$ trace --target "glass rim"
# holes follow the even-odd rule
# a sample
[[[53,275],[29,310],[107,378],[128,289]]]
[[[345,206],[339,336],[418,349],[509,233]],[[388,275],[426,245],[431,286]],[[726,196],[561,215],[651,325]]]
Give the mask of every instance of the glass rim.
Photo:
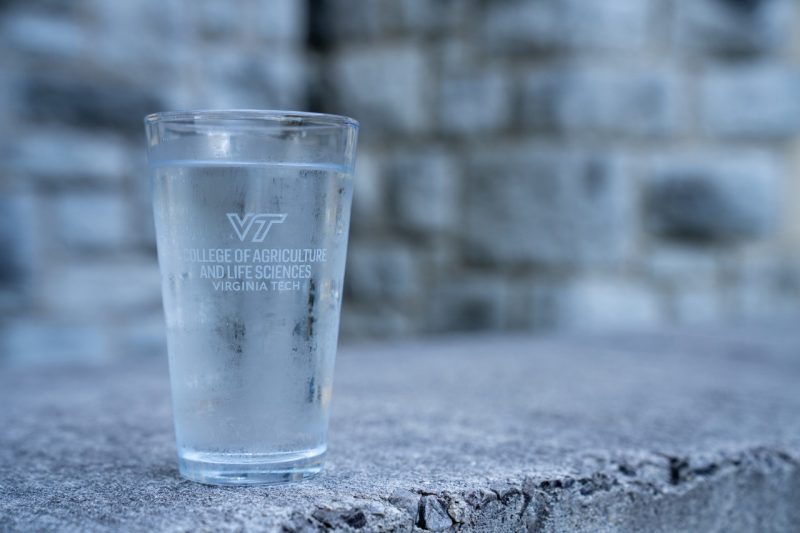
[[[194,110],[179,110],[150,113],[143,118],[146,125],[153,125],[159,123],[171,123],[182,124],[207,121],[252,121],[266,125],[283,128],[304,127],[351,127],[358,130],[361,124],[355,119],[342,115],[301,111],[281,110],[232,109],[198,109]]]

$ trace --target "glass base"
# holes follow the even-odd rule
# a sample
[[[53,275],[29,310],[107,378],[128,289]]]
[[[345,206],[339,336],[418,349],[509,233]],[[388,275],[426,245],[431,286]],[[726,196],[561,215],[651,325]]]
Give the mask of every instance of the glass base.
[[[179,452],[178,462],[181,476],[189,480],[209,485],[259,485],[287,483],[312,478],[322,471],[326,447],[322,446],[314,449],[298,452],[262,454],[213,453],[192,451]]]

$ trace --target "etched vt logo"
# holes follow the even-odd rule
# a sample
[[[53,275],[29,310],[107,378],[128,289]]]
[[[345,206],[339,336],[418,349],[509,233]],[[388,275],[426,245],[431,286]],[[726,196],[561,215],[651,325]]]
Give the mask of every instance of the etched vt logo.
[[[251,242],[263,242],[273,224],[284,222],[288,214],[247,213],[241,218],[238,213],[226,213],[227,217],[240,240],[245,241],[249,234]]]

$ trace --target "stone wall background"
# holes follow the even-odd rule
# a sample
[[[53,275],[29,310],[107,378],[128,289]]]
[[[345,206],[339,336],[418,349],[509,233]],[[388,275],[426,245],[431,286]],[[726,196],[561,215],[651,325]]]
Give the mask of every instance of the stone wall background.
[[[177,0],[56,2],[7,0],[0,4],[0,311],[0,361],[100,361],[113,357],[164,353],[163,332],[141,120],[148,111],[183,108],[287,108],[351,114],[362,122],[342,330],[345,337],[417,335],[459,330],[606,329],[783,318],[800,314],[800,195],[800,42],[800,5],[791,0],[239,0],[228,2]]]

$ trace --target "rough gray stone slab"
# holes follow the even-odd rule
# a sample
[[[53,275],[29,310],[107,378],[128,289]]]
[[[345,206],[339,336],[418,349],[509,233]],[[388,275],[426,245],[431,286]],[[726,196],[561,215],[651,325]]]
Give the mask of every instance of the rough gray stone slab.
[[[66,317],[77,315],[86,319],[94,320],[152,314],[160,309],[160,278],[157,265],[154,261],[135,258],[127,258],[123,260],[101,262],[97,261],[88,264],[77,261],[63,261],[59,263],[57,272],[45,278],[39,287],[38,304],[43,308]]]
[[[664,69],[625,69],[592,66],[579,69],[561,66],[547,69],[538,68],[526,76],[523,82],[523,102],[522,119],[525,125],[537,129],[550,129],[575,135],[604,134],[658,136],[677,133],[686,122],[685,103],[681,95],[684,91],[684,82],[674,73]]]
[[[493,329],[498,330],[504,328],[510,321],[508,310],[510,290],[508,280],[497,276],[451,276],[439,286],[435,288],[429,301],[431,319],[428,325],[428,331],[469,331]]]
[[[16,173],[37,178],[64,186],[64,182],[73,183],[95,183],[111,186],[117,185],[123,178],[119,168],[125,168],[130,156],[126,146],[118,139],[107,135],[91,134],[72,129],[53,129],[26,135],[10,143],[8,154],[3,161]]]
[[[126,224],[128,200],[115,192],[109,193],[80,191],[74,194],[62,194],[48,206],[53,212],[56,223],[54,228],[57,240],[69,249],[92,250],[124,247],[127,243],[128,230]]]
[[[630,257],[634,245],[636,221],[635,194],[626,158],[621,154],[586,151],[556,151],[546,148],[526,148],[479,153],[469,162],[466,186],[466,218],[463,230],[470,260],[480,263],[521,264],[538,264],[552,266],[620,264]]]
[[[138,140],[142,129],[141,118],[155,109],[164,109],[162,98],[150,89],[144,89],[129,83],[111,83],[107,85],[94,84],[78,77],[68,80],[51,79],[31,76],[25,87],[23,104],[31,120],[46,120],[68,124],[80,123],[84,128],[111,131],[118,135],[127,135]],[[115,167],[113,175],[119,175],[119,167]],[[71,161],[81,156],[72,155]],[[98,145],[91,153],[99,149]],[[66,148],[59,147],[59,151]],[[42,157],[41,153],[35,156]],[[61,172],[55,175],[65,174]]]
[[[469,136],[484,136],[489,132],[501,130],[510,124],[513,113],[512,83],[509,77],[504,76],[502,72],[494,70],[484,73],[455,73],[441,80],[438,92],[438,101],[439,127],[442,133]]]
[[[288,49],[266,55],[242,53],[235,51],[223,49],[208,53],[208,75],[213,81],[213,86],[199,96],[217,108],[230,108],[237,105],[245,105],[251,108],[295,108],[303,105],[307,71],[302,54]]]
[[[323,0],[311,14],[319,17],[319,28],[314,28],[327,41],[336,43],[342,42],[384,38],[388,34],[403,32],[424,36],[436,35],[442,32],[453,31],[465,24],[472,12],[474,2],[452,1],[411,0],[402,2],[390,0],[374,0],[366,3],[355,0]]]
[[[350,230],[354,241],[363,235],[368,235],[375,230],[385,209],[385,187],[382,160],[377,154],[369,149],[359,147],[356,163],[355,173],[353,177],[354,189]]]
[[[338,364],[328,463],[324,476],[309,482],[278,487],[224,488],[205,486],[182,480],[176,473],[165,363],[149,361],[130,366],[3,371],[0,384],[0,530],[74,530],[313,531],[328,528],[369,531],[460,530],[513,531],[796,531],[800,516],[800,338],[795,327],[754,330],[674,332],[581,338],[469,337],[390,345],[363,345],[343,349]]]
[[[452,158],[438,150],[418,153],[403,152],[395,155],[387,162],[387,189],[391,202],[392,224],[401,229],[417,232],[423,235],[432,231],[447,230],[453,227],[458,218],[458,208],[459,192],[457,187],[459,179],[458,170]]]
[[[109,360],[114,353],[109,348],[108,335],[98,328],[78,323],[43,319],[35,320],[18,318],[4,320],[0,335],[0,352],[4,364],[33,363],[63,364],[67,362],[79,361],[93,363]]]
[[[418,270],[413,254],[407,247],[394,243],[382,243],[375,246],[355,245],[348,252],[348,267],[345,284],[347,296],[357,301],[379,300],[394,304],[406,301],[414,296],[420,285]]]
[[[679,2],[675,4],[674,43],[690,52],[735,53],[753,54],[766,53],[784,48],[791,39],[793,8],[791,0],[749,1],[738,1],[699,0],[690,2]]]
[[[800,104],[795,96],[800,88],[800,71],[794,68],[787,68],[763,63],[710,68],[701,84],[701,118],[704,129],[709,134],[725,138],[775,139],[790,138],[800,133]]]
[[[543,280],[534,284],[529,297],[532,308],[533,326],[538,327],[554,326],[572,331],[590,331],[617,330],[621,328],[637,328],[654,327],[663,321],[662,311],[657,293],[649,286],[631,276],[623,277],[616,276],[588,275],[565,282],[550,280]]]
[[[40,241],[36,213],[38,207],[36,197],[31,194],[0,194],[0,255],[3,259],[0,263],[0,286],[10,286],[26,282],[30,276],[30,272],[35,268]]]
[[[364,132],[373,137],[392,132],[408,133],[421,131],[428,126],[429,119],[427,107],[429,97],[427,87],[428,67],[422,49],[413,45],[398,45],[346,50],[338,54],[329,72],[333,89],[332,95],[325,95],[331,105],[341,106],[343,112],[361,119]]]
[[[654,20],[656,3],[643,0],[631,0],[624,2],[611,2],[600,0],[547,0],[539,2],[511,1],[505,2],[493,2],[487,5],[484,34],[488,47],[493,50],[513,53],[560,49],[646,49],[654,32],[651,24]]]
[[[756,151],[738,151],[740,152],[708,153],[685,156],[660,157],[649,168],[645,185],[650,227],[654,232],[673,239],[704,240],[719,240],[744,239],[767,236],[775,230],[780,212],[783,186],[781,178],[782,173],[778,162],[768,153]]]

